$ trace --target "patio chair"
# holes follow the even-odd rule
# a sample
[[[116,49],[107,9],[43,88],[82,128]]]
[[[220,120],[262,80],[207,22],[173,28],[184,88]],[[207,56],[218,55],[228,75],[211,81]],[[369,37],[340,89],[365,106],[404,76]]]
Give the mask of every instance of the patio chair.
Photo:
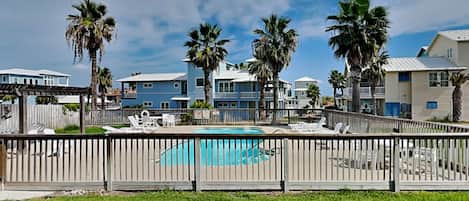
[[[163,127],[175,127],[176,121],[175,115],[167,114],[162,114],[162,119]]]
[[[348,132],[350,129],[350,125],[346,125],[348,126],[345,126],[341,133],[344,134],[348,134]]]
[[[401,151],[401,169],[403,169],[406,174],[411,174],[424,175],[429,174],[436,178],[436,169],[438,165],[437,154],[437,148],[423,147],[404,147]]]

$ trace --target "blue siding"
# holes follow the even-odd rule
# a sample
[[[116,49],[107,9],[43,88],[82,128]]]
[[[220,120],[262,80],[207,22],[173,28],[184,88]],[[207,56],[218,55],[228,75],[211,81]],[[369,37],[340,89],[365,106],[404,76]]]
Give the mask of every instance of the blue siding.
[[[182,96],[181,91],[181,81],[165,81],[163,82],[140,82],[136,83],[137,97],[134,99],[122,99],[122,106],[129,106],[142,105],[146,101],[152,102],[152,108],[161,108],[160,106],[161,102],[168,102],[171,109],[179,107],[177,101],[172,101],[171,98],[178,96]],[[150,88],[145,88],[144,85],[146,83],[152,83],[153,86]],[[180,87],[176,88],[174,87],[174,83],[178,83]]]

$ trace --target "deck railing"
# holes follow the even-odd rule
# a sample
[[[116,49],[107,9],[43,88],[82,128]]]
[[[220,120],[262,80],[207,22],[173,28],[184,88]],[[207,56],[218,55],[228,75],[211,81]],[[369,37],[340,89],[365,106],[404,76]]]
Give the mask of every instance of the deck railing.
[[[334,110],[325,110],[324,115],[328,121],[327,125],[332,128],[335,125],[340,122],[350,126],[351,131],[355,133],[389,133],[393,132],[408,133],[465,133],[469,132],[469,127],[465,126],[425,121],[419,121],[399,118],[378,116],[366,114],[345,112]]]
[[[179,134],[85,135],[1,135],[0,166],[3,190],[59,190],[82,189],[135,190],[175,189],[182,190],[276,190],[280,191],[357,189],[362,190],[469,190],[469,151],[468,144],[469,134],[444,133],[440,134],[412,134],[296,135],[292,134],[270,135]]]

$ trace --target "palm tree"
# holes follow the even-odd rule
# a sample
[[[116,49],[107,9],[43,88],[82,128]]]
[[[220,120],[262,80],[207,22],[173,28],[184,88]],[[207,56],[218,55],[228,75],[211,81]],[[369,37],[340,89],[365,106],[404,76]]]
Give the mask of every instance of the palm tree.
[[[272,75],[272,73],[270,68],[266,65],[265,61],[260,58],[256,58],[256,60],[248,64],[247,67],[248,72],[256,77],[258,86],[259,86],[259,93],[260,91],[259,98],[258,107],[260,114],[260,120],[264,120],[266,115],[265,112],[265,86],[270,79],[271,81]]]
[[[220,62],[223,61],[228,52],[223,46],[230,41],[226,39],[218,39],[222,31],[223,30],[216,25],[212,25],[207,23],[199,24],[199,30],[195,29],[189,32],[188,36],[191,38],[183,45],[189,48],[186,55],[190,61],[195,65],[202,68],[204,75],[204,84],[205,102],[210,104],[210,89],[211,91],[210,75],[214,70],[218,68]]]
[[[337,70],[332,70],[329,75],[329,77],[328,82],[332,85],[333,89],[333,96],[334,104],[334,108],[338,108],[337,105],[336,99],[337,95],[337,89],[343,89],[345,86],[345,76]]]
[[[309,103],[313,109],[314,109],[317,102],[319,101],[320,97],[320,90],[318,86],[314,84],[310,84],[306,92],[306,96],[312,99],[309,102]]]
[[[99,67],[98,72],[98,84],[99,92],[101,96],[101,99],[102,109],[105,110],[105,103],[106,93],[107,93],[109,88],[112,87],[112,75],[110,69],[105,67],[103,68]]]
[[[273,79],[274,103],[274,111],[272,120],[272,124],[276,124],[278,104],[279,73],[290,64],[292,54],[296,51],[298,33],[293,29],[287,29],[291,19],[280,17],[274,14],[266,18],[262,18],[264,25],[264,30],[260,29],[253,30],[259,37],[253,41],[253,50],[265,56],[265,61],[267,65],[271,70]]]
[[[452,73],[450,77],[450,80],[453,86],[455,87],[452,94],[453,114],[453,121],[458,123],[461,119],[462,111],[462,102],[463,92],[461,88],[461,86],[465,84],[469,79],[469,74],[465,74],[460,72],[455,72],[457,73]]]
[[[350,66],[350,76],[352,84],[352,112],[359,112],[360,106],[360,90],[359,86],[361,78],[362,69],[367,65],[373,56],[375,49],[379,49],[387,42],[389,25],[389,21],[387,18],[387,12],[385,8],[380,6],[370,9],[370,4],[369,0],[350,0],[339,2],[340,14],[333,16],[328,16],[327,19],[333,21],[334,24],[326,28],[326,32],[333,32],[328,44],[334,49],[334,55],[338,58],[344,58],[346,63]]]
[[[81,4],[72,6],[80,13],[77,15],[70,15],[66,18],[69,23],[65,35],[67,41],[74,51],[74,62],[83,60],[85,48],[88,52],[88,55],[91,61],[91,85],[90,83],[92,98],[92,109],[96,109],[97,82],[97,58],[100,62],[104,52],[104,41],[110,42],[116,25],[114,18],[110,17],[106,17],[107,10],[105,5],[96,3],[89,0],[84,0]]]
[[[370,83],[370,87],[371,97],[373,108],[373,114],[377,116],[377,105],[375,96],[376,90],[377,85],[384,80],[385,72],[385,70],[381,67],[389,62],[388,61],[389,56],[386,51],[381,51],[380,53],[373,58],[368,68],[366,68],[363,72],[363,77],[365,77],[368,81]]]
[[[9,101],[12,103],[10,104],[15,104],[15,100],[18,98],[14,95],[6,95],[2,97],[2,101]]]

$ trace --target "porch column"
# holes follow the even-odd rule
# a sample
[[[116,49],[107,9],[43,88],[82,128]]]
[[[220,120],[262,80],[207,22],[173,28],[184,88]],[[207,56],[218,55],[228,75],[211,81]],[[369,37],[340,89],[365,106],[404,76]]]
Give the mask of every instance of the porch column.
[[[18,97],[19,101],[19,134],[27,134],[28,130],[28,126],[27,109],[27,96],[24,94],[22,94],[22,95]]]
[[[80,104],[79,115],[80,132],[81,134],[85,134],[85,124],[84,126],[85,121],[84,117],[85,109],[85,102],[84,97],[85,96],[81,95],[79,97],[80,101],[79,99]]]

